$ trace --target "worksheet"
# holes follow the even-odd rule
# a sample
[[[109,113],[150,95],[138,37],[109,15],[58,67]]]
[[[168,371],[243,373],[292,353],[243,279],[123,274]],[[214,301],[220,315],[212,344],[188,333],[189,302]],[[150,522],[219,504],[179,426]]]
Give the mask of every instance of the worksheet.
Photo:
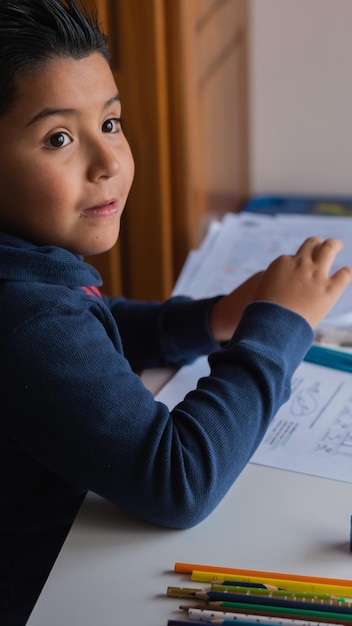
[[[199,249],[192,251],[183,268],[173,290],[174,295],[189,295],[195,298],[208,297],[220,294],[227,294],[254,273],[265,268],[277,257],[282,254],[293,254],[308,236],[336,237],[342,240],[344,247],[338,255],[332,268],[332,272],[344,265],[352,265],[352,218],[303,215],[264,215],[244,212],[239,214],[227,213],[222,220],[211,224],[207,235]],[[345,292],[320,327],[337,323],[342,316],[351,315],[352,309],[352,285]]]

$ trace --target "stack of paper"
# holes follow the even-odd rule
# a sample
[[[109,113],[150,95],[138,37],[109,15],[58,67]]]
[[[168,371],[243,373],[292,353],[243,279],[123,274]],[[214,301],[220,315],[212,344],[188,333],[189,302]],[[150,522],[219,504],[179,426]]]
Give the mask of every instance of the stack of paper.
[[[271,424],[263,441],[252,458],[250,462],[344,481],[352,483],[352,411],[351,374],[342,371],[304,362],[299,366],[293,379],[291,398],[280,410]],[[228,213],[222,221],[212,223],[201,247],[189,255],[174,289],[174,294],[191,296],[197,298],[229,293],[253,273],[264,268],[275,258],[281,254],[293,254],[308,236],[337,237],[343,241],[345,246],[338,256],[332,272],[344,265],[352,266],[352,217],[324,217],[304,215],[280,215],[272,216],[241,213],[237,215]],[[318,329],[320,340],[328,340],[335,344],[349,341],[352,336],[352,288],[350,286]],[[171,381],[158,394],[157,399],[167,404],[170,409],[189,391],[195,388],[199,378],[209,373],[207,358],[200,358],[194,363],[181,369]]]
[[[305,215],[288,215],[280,214],[272,216],[244,212],[239,214],[226,214],[221,222],[213,222],[210,227],[208,233],[199,249],[190,253],[174,288],[174,294],[191,296],[197,298],[229,293],[255,272],[264,269],[277,257],[282,254],[294,254],[308,236],[337,237],[344,243],[344,248],[339,254],[331,272],[345,265],[352,266],[352,217],[325,217]],[[352,325],[352,286],[344,294],[321,325],[320,329],[331,326],[346,330]]]

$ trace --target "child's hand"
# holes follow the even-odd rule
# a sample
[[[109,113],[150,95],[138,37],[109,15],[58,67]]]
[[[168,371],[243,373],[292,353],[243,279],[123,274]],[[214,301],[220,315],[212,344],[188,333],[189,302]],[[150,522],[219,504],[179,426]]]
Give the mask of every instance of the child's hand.
[[[283,255],[272,262],[265,272],[257,273],[227,296],[215,303],[211,312],[210,323],[214,337],[219,341],[226,341],[231,337],[240,319],[244,309],[251,301],[267,301],[279,304],[303,316],[314,329],[327,314],[352,281],[352,268],[346,267],[340,269],[330,277],[329,272],[337,254],[343,246],[340,240],[334,239],[323,240],[317,237],[313,237],[306,240],[294,256]]]
[[[240,320],[245,307],[252,302],[259,286],[264,272],[255,274],[228,295],[223,297],[214,304],[210,316],[210,325],[214,338],[220,342],[229,340]]]
[[[346,267],[337,270],[333,275],[329,276],[329,272],[337,254],[344,247],[340,240],[333,238],[325,240],[319,237],[311,237],[302,244],[295,255],[289,256],[282,256],[272,262],[265,272],[254,296],[254,300],[270,301],[288,308],[304,317],[313,329],[322,321],[352,281],[352,268]]]

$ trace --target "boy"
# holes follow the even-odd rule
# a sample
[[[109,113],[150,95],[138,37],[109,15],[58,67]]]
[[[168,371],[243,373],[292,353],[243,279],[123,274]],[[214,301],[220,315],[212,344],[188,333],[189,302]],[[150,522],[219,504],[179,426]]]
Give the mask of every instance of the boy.
[[[108,63],[107,43],[95,20],[79,11],[73,0],[0,0],[0,370],[1,374],[0,461],[1,500],[0,623],[24,625],[87,490],[93,490],[125,510],[152,523],[183,529],[199,523],[217,506],[258,446],[272,417],[289,395],[291,377],[312,341],[314,329],[351,282],[352,270],[344,267],[329,278],[329,270],[341,245],[337,240],[308,239],[294,256],[281,258],[226,297],[196,301],[176,297],[164,303],[139,303],[100,295],[100,277],[81,257],[106,251],[117,241],[121,218],[134,173],[133,160],[120,124],[121,102]],[[171,412],[146,390],[135,371],[151,366],[182,365],[200,355],[210,353],[211,374]],[[228,341],[225,351],[219,348],[222,341]]]

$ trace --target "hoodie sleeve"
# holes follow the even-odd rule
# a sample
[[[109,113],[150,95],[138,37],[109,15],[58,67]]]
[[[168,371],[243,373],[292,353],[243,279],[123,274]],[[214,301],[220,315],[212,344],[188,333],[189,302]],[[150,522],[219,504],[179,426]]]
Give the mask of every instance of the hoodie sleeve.
[[[247,308],[237,329],[226,349],[213,352],[209,357],[211,373],[171,411],[163,404],[155,401],[120,351],[118,331],[109,314],[94,304],[79,309],[61,300],[57,306],[17,327],[2,345],[1,398],[2,427],[26,460],[27,474],[34,463],[36,473],[39,467],[67,484],[94,491],[137,517],[156,524],[184,529],[199,523],[216,507],[247,463],[262,439],[271,420],[290,394],[291,378],[312,340],[312,330],[303,318],[281,307],[267,303],[255,303]]]
[[[134,301],[123,298],[103,298],[108,306],[118,325],[125,355],[134,371],[140,371],[144,368],[170,366],[181,366],[192,361],[197,357],[219,349],[219,345],[212,336],[209,326],[209,316],[212,305],[220,298],[212,298],[196,300],[187,297],[177,296],[162,303]]]

